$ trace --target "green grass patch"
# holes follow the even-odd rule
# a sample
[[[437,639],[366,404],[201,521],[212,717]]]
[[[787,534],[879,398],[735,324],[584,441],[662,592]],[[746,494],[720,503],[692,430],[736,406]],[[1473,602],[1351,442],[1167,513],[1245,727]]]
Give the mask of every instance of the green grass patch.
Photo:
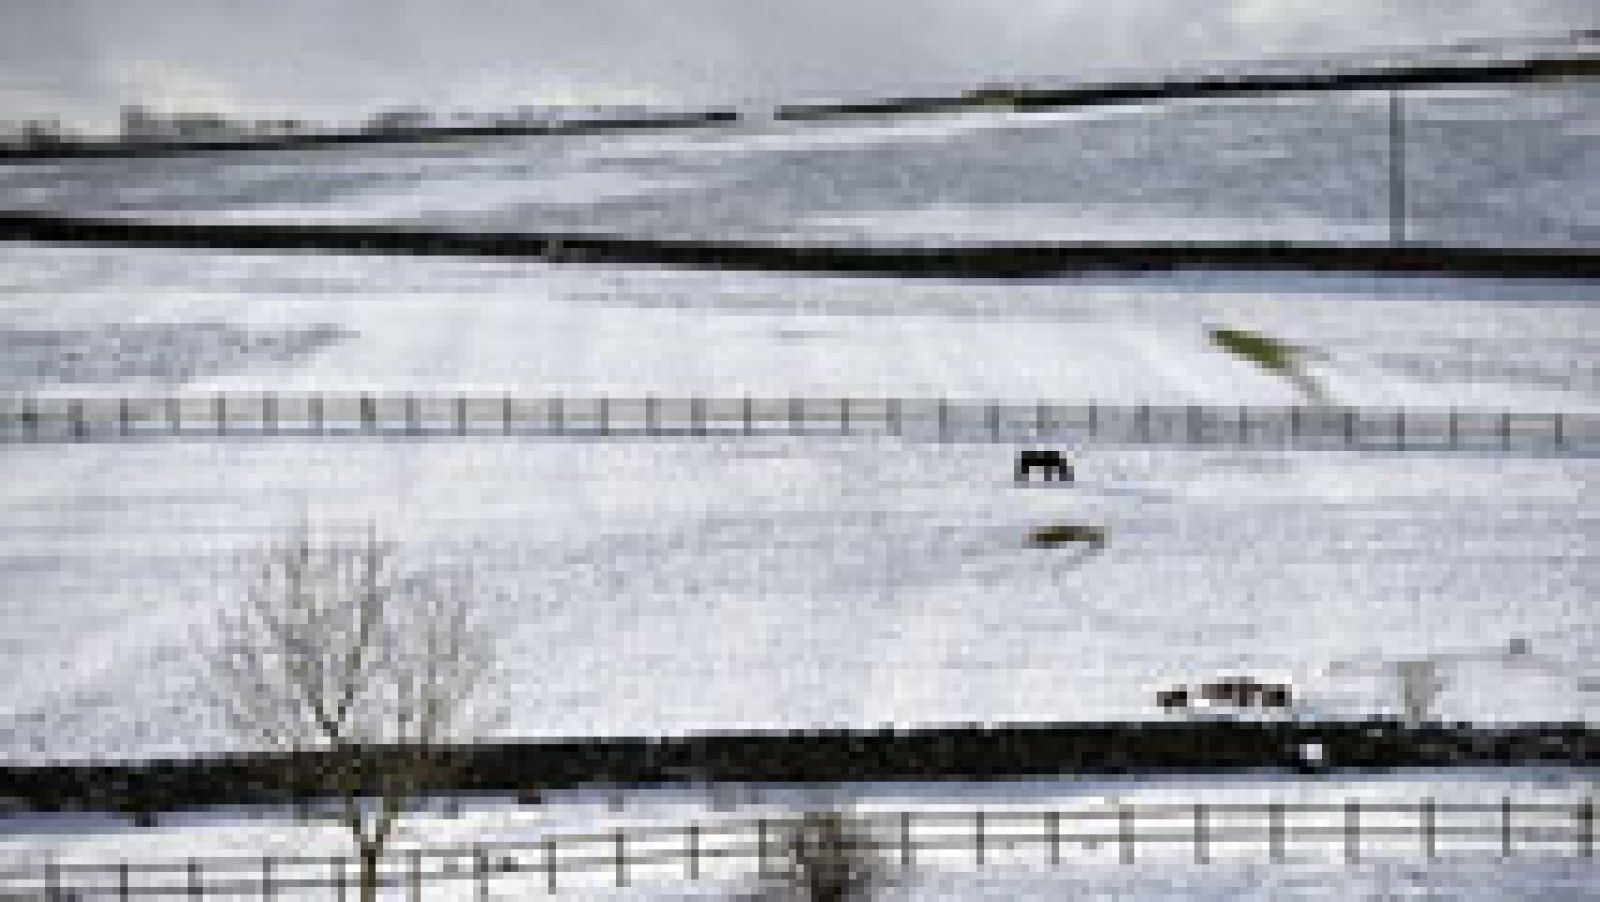
[[[1029,536],[1030,544],[1037,547],[1052,547],[1068,544],[1081,543],[1099,547],[1105,545],[1105,533],[1103,529],[1095,526],[1076,524],[1055,524],[1034,529]]]
[[[1213,343],[1231,353],[1290,380],[1309,397],[1320,401],[1325,395],[1319,384],[1300,367],[1301,349],[1281,342],[1269,336],[1247,330],[1227,327],[1213,327],[1207,332]]]
[[[1286,373],[1297,366],[1296,349],[1265,335],[1241,329],[1218,327],[1210,329],[1209,334],[1212,341],[1225,350],[1256,363],[1262,367]]]

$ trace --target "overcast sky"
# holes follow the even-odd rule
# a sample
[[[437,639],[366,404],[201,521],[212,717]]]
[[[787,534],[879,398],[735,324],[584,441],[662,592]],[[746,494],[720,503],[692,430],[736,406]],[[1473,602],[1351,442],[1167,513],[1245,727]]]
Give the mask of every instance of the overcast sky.
[[[58,115],[74,123],[109,120],[121,103],[142,102],[164,109],[208,110],[253,117],[351,118],[383,106],[409,102],[446,110],[496,110],[527,103],[602,102],[704,103],[751,97],[820,96],[856,90],[1030,76],[1070,76],[1095,70],[1440,42],[1466,38],[1549,34],[1600,26],[1597,0],[0,0],[0,119]]]

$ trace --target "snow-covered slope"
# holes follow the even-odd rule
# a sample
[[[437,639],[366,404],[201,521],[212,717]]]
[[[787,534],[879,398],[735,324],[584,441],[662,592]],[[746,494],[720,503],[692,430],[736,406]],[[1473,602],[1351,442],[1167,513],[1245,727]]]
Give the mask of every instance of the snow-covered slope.
[[[0,207],[212,221],[372,222],[491,231],[593,230],[662,236],[893,244],[1049,240],[1178,240],[1252,238],[1383,242],[1387,237],[1389,159],[1386,96],[1358,93],[1200,101],[1046,114],[975,113],[888,123],[765,124],[702,132],[497,140],[442,146],[336,149],[0,167]],[[1594,246],[1600,239],[1600,178],[1596,94],[1587,82],[1510,89],[1430,91],[1408,95],[1407,151],[1409,237],[1416,241],[1470,244]]]
[[[507,391],[519,394],[871,397],[1284,405],[1306,400],[1295,385],[1213,345],[1207,330],[1221,326],[1251,329],[1306,350],[1304,365],[1334,403],[1383,406],[1472,407],[1536,412],[1600,410],[1600,337],[1593,286],[1580,282],[1207,274],[996,282],[801,277],[463,260],[228,254],[0,245],[0,277],[8,281],[0,343],[0,390],[35,392],[153,392],[264,388],[284,390]]]

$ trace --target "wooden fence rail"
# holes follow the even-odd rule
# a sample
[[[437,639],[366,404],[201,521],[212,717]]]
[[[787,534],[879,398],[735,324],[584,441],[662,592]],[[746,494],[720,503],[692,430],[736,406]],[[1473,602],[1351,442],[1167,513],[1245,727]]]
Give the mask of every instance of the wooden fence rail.
[[[1352,862],[1371,857],[1542,854],[1594,861],[1596,803],[1590,797],[1567,803],[1523,803],[1505,798],[1491,803],[1454,803],[1425,799],[1408,802],[1117,804],[1082,810],[995,810],[878,812],[846,815],[856,845],[871,848],[885,868],[1052,867],[1067,861],[1116,860],[1126,864],[1177,853],[1203,864],[1224,856],[1266,857],[1276,863],[1291,856],[1335,856]],[[421,900],[424,886],[472,881],[479,899],[519,878],[547,893],[606,885],[775,875],[782,863],[784,836],[801,820],[792,816],[735,819],[683,826],[639,826],[529,841],[393,850],[380,861],[379,879],[382,886],[406,888],[409,898]],[[355,887],[357,863],[353,857],[282,857],[193,858],[170,862],[53,863],[37,868],[0,870],[0,897],[63,899],[243,895],[266,899],[297,890],[326,890],[342,898]]]
[[[1445,409],[1390,409],[1320,406],[1297,407],[1010,402],[939,398],[525,397],[502,395],[257,393],[149,397],[0,395],[0,442],[72,442],[218,436],[422,436],[722,437],[786,434],[816,436],[894,436],[908,439],[959,442],[1012,442],[1062,439],[1152,443],[1267,443],[1426,449],[1475,448],[1508,451],[1579,449],[1600,446],[1600,415]]]

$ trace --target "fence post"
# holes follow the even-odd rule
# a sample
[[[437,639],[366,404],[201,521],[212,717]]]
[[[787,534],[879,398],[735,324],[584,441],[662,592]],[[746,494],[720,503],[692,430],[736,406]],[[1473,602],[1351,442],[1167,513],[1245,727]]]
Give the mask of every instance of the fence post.
[[[1124,864],[1133,864],[1135,857],[1135,846],[1134,821],[1132,809],[1125,803],[1120,803],[1118,809],[1118,830],[1121,859]]]
[[[262,859],[262,879],[261,884],[262,896],[265,900],[273,897],[274,893],[272,882],[273,860],[271,856],[264,856]]]
[[[551,409],[552,431],[559,436],[567,435],[568,427],[567,418],[563,398],[559,396],[551,399]]]
[[[36,439],[38,432],[38,414],[32,396],[23,398],[21,415],[25,433],[29,439]]]
[[[1140,443],[1149,443],[1151,439],[1150,434],[1150,406],[1147,404],[1142,404],[1138,406],[1136,413],[1136,421],[1138,425],[1138,435]]]
[[[1396,410],[1396,430],[1397,446],[1399,450],[1405,450],[1406,444],[1406,416],[1404,407]]]
[[[886,425],[892,435],[898,437],[902,434],[901,415],[901,403],[899,398],[891,398],[887,400],[885,413]]]
[[[1553,437],[1554,445],[1558,448],[1563,447],[1565,442],[1564,414],[1559,412],[1553,415]]]
[[[269,434],[278,435],[278,419],[276,397],[275,393],[267,392],[262,396],[263,420]]]
[[[1060,848],[1061,844],[1060,823],[1060,811],[1052,808],[1047,814],[1047,830],[1051,862],[1052,866],[1058,866],[1060,862]]]
[[[1188,405],[1186,412],[1187,437],[1190,443],[1199,443],[1200,439],[1199,416],[1200,411],[1197,405]]]
[[[1359,859],[1360,807],[1359,801],[1351,800],[1346,802],[1345,811],[1344,838],[1346,858],[1348,862],[1355,862]]]
[[[129,874],[129,868],[128,864],[125,860],[118,863],[118,898],[124,902],[130,897]]]
[[[1430,861],[1436,857],[1436,806],[1433,798],[1429,797],[1423,800],[1420,811],[1422,820],[1421,828],[1425,855]]]
[[[1208,860],[1207,811],[1205,803],[1196,803],[1193,810],[1193,839],[1195,859],[1197,863],[1206,864]]]
[[[1500,804],[1500,822],[1501,856],[1507,858],[1511,857],[1513,851],[1512,838],[1512,800],[1508,797],[1502,797]]]
[[[1501,442],[1502,450],[1509,450],[1510,440],[1510,433],[1511,413],[1509,411],[1501,413],[1499,420]]]
[[[1587,798],[1578,806],[1576,814],[1578,823],[1577,838],[1579,854],[1583,857],[1588,858],[1593,857],[1594,847],[1594,833],[1595,807],[1593,798]]]
[[[693,397],[689,399],[690,415],[690,431],[692,435],[701,436],[706,434],[704,403],[704,399],[699,397]]]
[[[420,427],[416,401],[414,394],[408,392],[404,399],[404,410],[405,430],[408,435],[416,436],[419,432]]]
[[[1300,437],[1301,406],[1295,405],[1290,408],[1290,435],[1291,441],[1297,442]]]
[[[1404,121],[1401,91],[1391,90],[1388,103],[1390,148],[1389,162],[1390,202],[1390,237],[1392,245],[1400,245],[1406,242],[1405,154]]]
[[[741,413],[743,429],[743,433],[746,437],[752,435],[754,430],[753,401],[748,394],[742,398],[741,407]]]
[[[547,893],[554,894],[557,890],[557,859],[556,840],[548,837],[545,841],[545,856],[547,875]]]
[[[1046,406],[1043,402],[1035,404],[1035,439],[1042,438],[1046,432],[1045,426],[1046,416]]]
[[[474,845],[474,854],[479,902],[487,902],[489,897],[488,890],[488,864],[482,847]]]
[[[1285,825],[1284,821],[1285,811],[1283,804],[1274,802],[1268,804],[1268,830],[1269,858],[1276,863],[1281,863],[1285,857]]]
[[[411,849],[409,857],[410,863],[409,878],[412,902],[421,902],[421,849]]]
[[[457,435],[465,435],[467,418],[466,411],[466,400],[464,396],[457,395],[455,407],[456,431]]]
[[[1459,438],[1459,413],[1453,406],[1449,411],[1448,426],[1449,445],[1453,449],[1458,448]]]
[[[758,818],[757,854],[758,860],[758,877],[764,877],[768,874],[767,867],[768,825],[766,817]]]
[[[187,884],[188,894],[194,898],[200,898],[202,894],[199,863],[194,859],[190,859],[187,863]]]
[[[625,836],[623,829],[619,827],[614,832],[614,853],[616,880],[616,886],[621,887],[626,886],[625,858],[624,854]]]
[[[987,409],[987,416],[991,440],[992,441],[998,442],[1000,435],[1000,420],[998,403],[990,402]]]
[[[1346,407],[1343,412],[1343,420],[1344,438],[1346,446],[1351,445],[1354,441],[1354,412],[1351,408]]]
[[[939,401],[937,413],[938,425],[938,435],[941,442],[947,441],[948,419],[948,410],[947,399],[941,397]]]
[[[87,428],[80,399],[73,399],[69,404],[69,415],[72,425],[72,431],[75,438],[80,441],[85,440]]]
[[[322,396],[319,394],[311,397],[310,402],[312,416],[316,433],[320,435],[325,432],[324,403]]]
[[[688,852],[687,856],[688,866],[688,878],[692,881],[699,880],[699,824],[690,824],[687,831]]]
[[[908,811],[903,811],[900,817],[900,832],[901,846],[900,850],[901,868],[903,872],[909,872],[912,867],[913,858],[912,841],[912,813]]]
[[[841,434],[848,436],[850,432],[849,398],[840,398],[840,405]]]
[[[984,812],[981,808],[974,812],[974,843],[976,866],[982,868],[985,864],[985,825]]]
[[[119,397],[118,404],[119,435],[125,437],[129,434],[130,422],[130,413],[127,397]]]
[[[361,421],[362,432],[370,432],[375,430],[376,424],[376,412],[371,398],[363,393],[359,398],[358,403]]]
[[[46,898],[52,902],[59,902],[62,898],[59,876],[59,867],[55,861],[51,860],[46,863],[45,870]]]
[[[802,418],[802,402],[800,398],[790,397],[788,404],[789,430],[791,435],[799,434],[801,430],[800,422]]]
[[[1246,405],[1240,404],[1238,414],[1238,439],[1241,444],[1247,444],[1249,441],[1249,411]]]
[[[338,899],[342,902],[345,898],[345,870],[343,859],[338,857],[330,858],[330,863],[334,871],[334,883],[336,890]]]
[[[609,396],[602,396],[598,401],[598,409],[600,424],[600,431],[602,435],[609,436],[611,431],[610,426],[610,401]]]
[[[1096,437],[1098,434],[1098,407],[1097,403],[1091,401],[1088,407],[1088,412],[1089,432],[1091,437]]]

